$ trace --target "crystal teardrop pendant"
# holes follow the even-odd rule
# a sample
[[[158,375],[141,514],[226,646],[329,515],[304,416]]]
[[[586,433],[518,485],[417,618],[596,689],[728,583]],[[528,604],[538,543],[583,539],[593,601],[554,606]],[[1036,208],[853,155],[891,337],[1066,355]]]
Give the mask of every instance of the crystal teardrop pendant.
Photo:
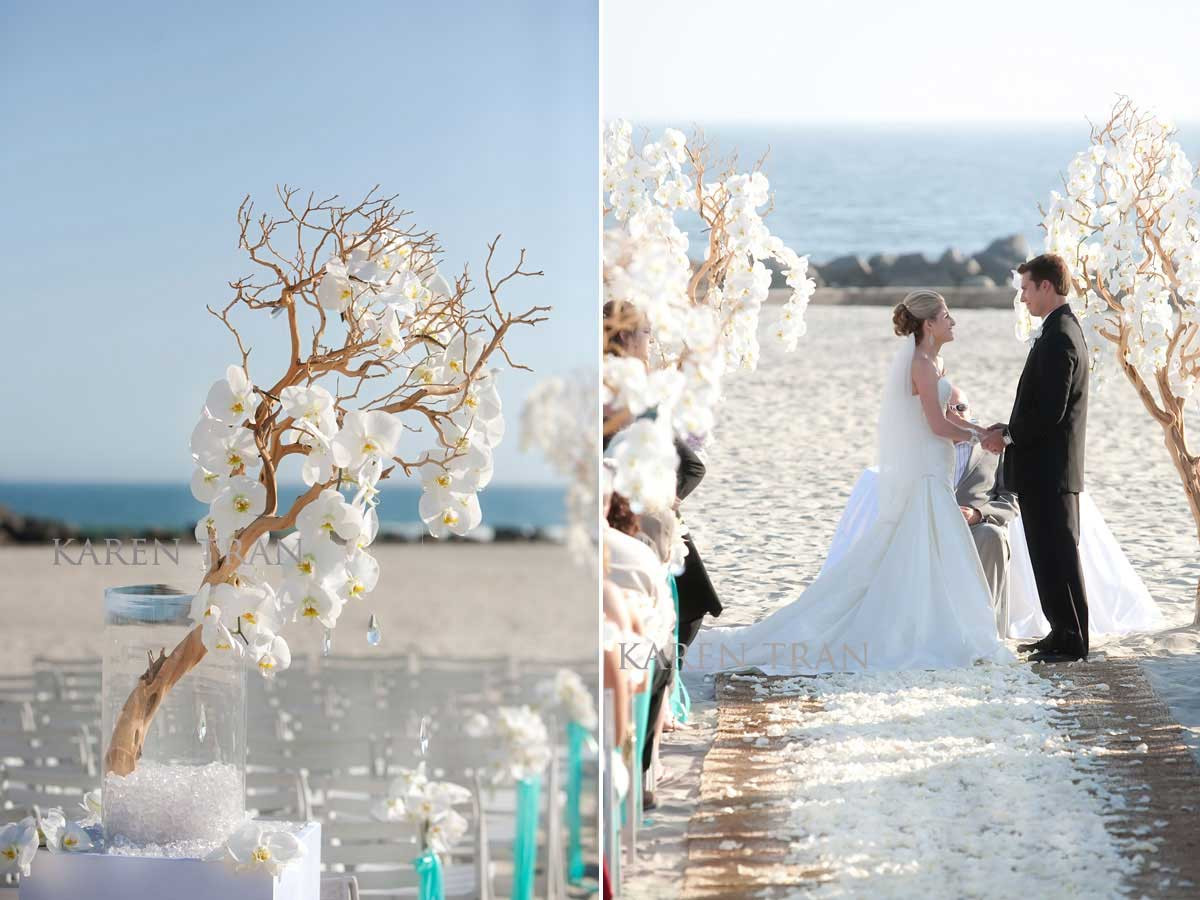
[[[381,630],[377,618],[373,612],[370,617],[367,634],[367,642],[372,646],[378,646],[381,641]]]

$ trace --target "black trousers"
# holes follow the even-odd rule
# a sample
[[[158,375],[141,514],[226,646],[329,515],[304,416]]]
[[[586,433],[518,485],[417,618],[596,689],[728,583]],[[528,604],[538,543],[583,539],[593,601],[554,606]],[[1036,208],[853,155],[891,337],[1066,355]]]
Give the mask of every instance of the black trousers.
[[[1088,608],[1078,548],[1079,536],[1079,494],[1051,490],[1021,491],[1019,498],[1023,527],[1042,609],[1058,645],[1067,650],[1078,650],[1086,655],[1089,645]]]
[[[654,727],[673,681],[674,671],[673,660],[660,650],[656,658],[654,674],[649,688],[650,692],[648,723],[645,744],[643,749],[642,772],[648,771],[652,761],[655,742]]]

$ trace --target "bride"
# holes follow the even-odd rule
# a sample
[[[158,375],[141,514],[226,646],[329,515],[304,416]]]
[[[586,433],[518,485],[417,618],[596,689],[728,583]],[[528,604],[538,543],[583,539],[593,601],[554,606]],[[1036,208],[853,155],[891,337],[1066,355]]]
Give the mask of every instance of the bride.
[[[701,660],[699,668],[737,669],[756,668],[770,674],[967,667],[980,659],[1006,663],[1014,658],[998,639],[988,586],[971,536],[953,493],[954,441],[979,440],[976,428],[962,419],[950,420],[945,415],[951,384],[942,374],[939,349],[954,338],[954,322],[941,295],[928,289],[911,292],[894,310],[895,333],[903,339],[884,382],[879,423],[879,516],[843,557],[823,571],[798,599],[750,627],[714,630],[707,649],[717,659]]]

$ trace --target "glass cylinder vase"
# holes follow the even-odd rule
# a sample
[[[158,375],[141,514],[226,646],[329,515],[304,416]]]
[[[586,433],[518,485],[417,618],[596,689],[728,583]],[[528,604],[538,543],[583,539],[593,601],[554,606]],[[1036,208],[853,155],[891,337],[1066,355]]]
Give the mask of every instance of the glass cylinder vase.
[[[168,855],[196,856],[219,846],[245,820],[246,688],[244,664],[233,654],[207,653],[169,687],[153,675],[157,661],[164,653],[168,659],[197,626],[189,620],[193,596],[162,585],[140,585],[105,590],[105,645],[102,674],[103,780],[101,806],[105,839],[113,846],[156,847]],[[133,761],[129,753],[110,753],[118,726],[123,730],[119,748],[129,747],[129,734],[141,735],[140,755]]]

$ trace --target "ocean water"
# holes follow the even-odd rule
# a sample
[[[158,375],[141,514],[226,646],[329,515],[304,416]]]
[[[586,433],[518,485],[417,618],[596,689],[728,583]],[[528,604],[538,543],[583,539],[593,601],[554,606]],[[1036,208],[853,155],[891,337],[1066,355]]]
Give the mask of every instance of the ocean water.
[[[1061,179],[1075,153],[1087,148],[1090,129],[1083,122],[1078,126],[1016,126],[995,129],[930,126],[732,126],[704,128],[705,136],[722,158],[736,150],[741,169],[747,169],[766,152],[764,166],[776,203],[767,220],[770,229],[796,251],[820,263],[844,254],[918,251],[937,257],[950,245],[971,254],[1002,235],[1023,234],[1036,252],[1042,245],[1038,204],[1046,205],[1051,190],[1061,189]],[[1194,167],[1200,160],[1200,125],[1180,126],[1178,138]],[[693,229],[693,256],[699,252],[701,236]]]
[[[188,484],[155,484],[0,482],[0,505],[18,514],[64,521],[86,530],[119,529],[192,528],[207,508],[192,497]],[[479,495],[486,527],[555,529],[565,524],[564,488],[556,486],[492,484]],[[382,530],[417,533],[420,522],[417,511],[421,488],[409,485],[383,486],[379,511]],[[280,508],[284,508],[303,490],[303,486],[283,486],[280,492]]]

